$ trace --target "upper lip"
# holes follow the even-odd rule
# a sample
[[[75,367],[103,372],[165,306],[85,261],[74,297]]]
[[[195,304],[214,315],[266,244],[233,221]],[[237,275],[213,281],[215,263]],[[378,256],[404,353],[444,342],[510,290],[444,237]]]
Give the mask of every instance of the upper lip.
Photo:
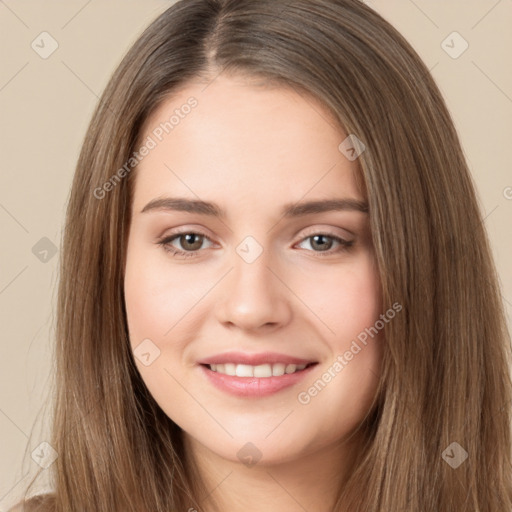
[[[222,364],[226,363],[243,364],[254,366],[265,364],[283,363],[284,364],[295,364],[297,365],[313,363],[316,361],[296,357],[284,354],[271,352],[257,353],[233,352],[226,352],[202,359],[197,362],[200,364]]]

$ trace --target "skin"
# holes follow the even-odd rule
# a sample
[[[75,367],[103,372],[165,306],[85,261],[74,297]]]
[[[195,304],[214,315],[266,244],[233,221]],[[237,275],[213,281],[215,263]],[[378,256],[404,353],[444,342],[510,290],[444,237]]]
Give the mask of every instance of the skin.
[[[187,454],[195,458],[209,489],[214,489],[208,497],[199,496],[206,511],[213,510],[213,502],[225,511],[329,511],[359,448],[359,437],[351,435],[370,409],[378,381],[383,340],[379,332],[307,405],[299,402],[297,396],[318,380],[366,327],[373,326],[381,313],[380,287],[370,234],[368,214],[353,210],[323,212],[290,219],[280,217],[283,204],[316,199],[347,198],[365,201],[354,179],[358,161],[349,161],[337,148],[346,136],[321,103],[290,88],[262,87],[243,79],[220,75],[206,89],[203,83],[191,83],[162,105],[146,123],[142,141],[193,95],[199,103],[137,166],[125,272],[125,297],[131,345],[134,349],[147,338],[161,353],[148,367],[135,358],[141,377],[162,409],[183,430]],[[215,388],[204,379],[196,361],[229,350],[256,352],[274,351],[319,362],[311,374],[296,385],[266,397],[237,398]],[[197,213],[157,210],[140,213],[149,201],[167,196],[213,201],[227,211],[224,220]],[[177,228],[208,237],[176,238],[168,246],[196,254],[176,258],[157,242],[174,234]],[[246,236],[252,236],[264,252],[249,264],[235,251]],[[249,468],[236,454],[249,441],[261,452],[261,460]],[[331,235],[354,242],[345,250]],[[310,237],[326,233],[323,246]]]

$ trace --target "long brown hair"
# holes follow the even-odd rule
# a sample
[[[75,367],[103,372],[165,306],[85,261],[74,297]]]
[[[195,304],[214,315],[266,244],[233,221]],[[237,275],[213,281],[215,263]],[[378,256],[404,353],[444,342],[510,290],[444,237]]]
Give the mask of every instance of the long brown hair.
[[[179,428],[162,411],[147,390],[135,366],[129,344],[123,294],[123,278],[135,168],[112,178],[136,152],[144,123],[160,104],[191,80],[209,82],[220,73],[240,75],[303,91],[323,102],[346,132],[362,140],[366,148],[359,158],[360,176],[368,200],[372,235],[380,276],[384,310],[397,301],[404,310],[385,326],[385,348],[375,410],[367,424],[367,440],[334,510],[378,512],[443,512],[467,510],[493,512],[512,510],[510,335],[507,331],[496,272],[470,174],[447,107],[426,66],[404,38],[376,12],[357,0],[181,0],[170,7],[149,26],[125,56],[102,95],[85,138],[73,182],[62,245],[56,339],[56,393],[51,444],[59,455],[51,467],[56,493],[43,501],[44,509],[60,512],[165,512],[201,508],[192,465],[186,459]]]

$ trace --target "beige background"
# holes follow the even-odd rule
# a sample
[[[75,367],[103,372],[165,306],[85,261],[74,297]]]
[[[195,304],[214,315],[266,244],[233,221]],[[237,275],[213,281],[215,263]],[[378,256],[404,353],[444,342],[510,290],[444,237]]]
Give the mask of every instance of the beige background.
[[[29,455],[47,436],[47,412],[41,409],[48,394],[52,368],[51,350],[59,252],[48,254],[44,263],[31,250],[45,236],[58,248],[69,189],[80,146],[93,109],[109,77],[127,49],[151,20],[174,2],[158,0],[88,0],[74,1],[0,0],[0,45],[2,58],[0,72],[1,148],[0,201],[2,256],[0,268],[0,305],[2,317],[2,335],[0,369],[0,512],[12,505],[38,467]],[[460,135],[480,197],[482,212],[491,240],[501,281],[509,322],[512,316],[512,243],[511,239],[512,195],[511,149],[512,145],[512,73],[510,63],[512,44],[512,0],[367,0],[369,4],[401,31],[423,58],[444,94]],[[455,30],[469,43],[468,49],[454,60],[440,45]],[[58,42],[58,49],[45,60],[30,46],[44,30]],[[452,52],[460,48],[461,40],[451,36],[446,40]]]

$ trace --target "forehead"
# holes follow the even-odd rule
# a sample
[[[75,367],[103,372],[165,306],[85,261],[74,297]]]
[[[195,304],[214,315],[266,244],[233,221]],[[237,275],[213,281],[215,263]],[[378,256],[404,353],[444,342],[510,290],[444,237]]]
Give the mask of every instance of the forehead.
[[[347,159],[338,147],[347,136],[328,109],[316,99],[288,87],[265,87],[242,80],[220,76],[208,85],[201,83],[190,83],[167,99],[146,121],[140,140],[154,146],[137,166],[133,207],[140,210],[148,200],[167,194],[202,197],[215,195],[216,200],[254,201],[259,197],[267,202],[277,201],[276,206],[311,193],[320,196],[331,196],[338,191],[344,196],[361,197],[354,180],[357,164]]]

